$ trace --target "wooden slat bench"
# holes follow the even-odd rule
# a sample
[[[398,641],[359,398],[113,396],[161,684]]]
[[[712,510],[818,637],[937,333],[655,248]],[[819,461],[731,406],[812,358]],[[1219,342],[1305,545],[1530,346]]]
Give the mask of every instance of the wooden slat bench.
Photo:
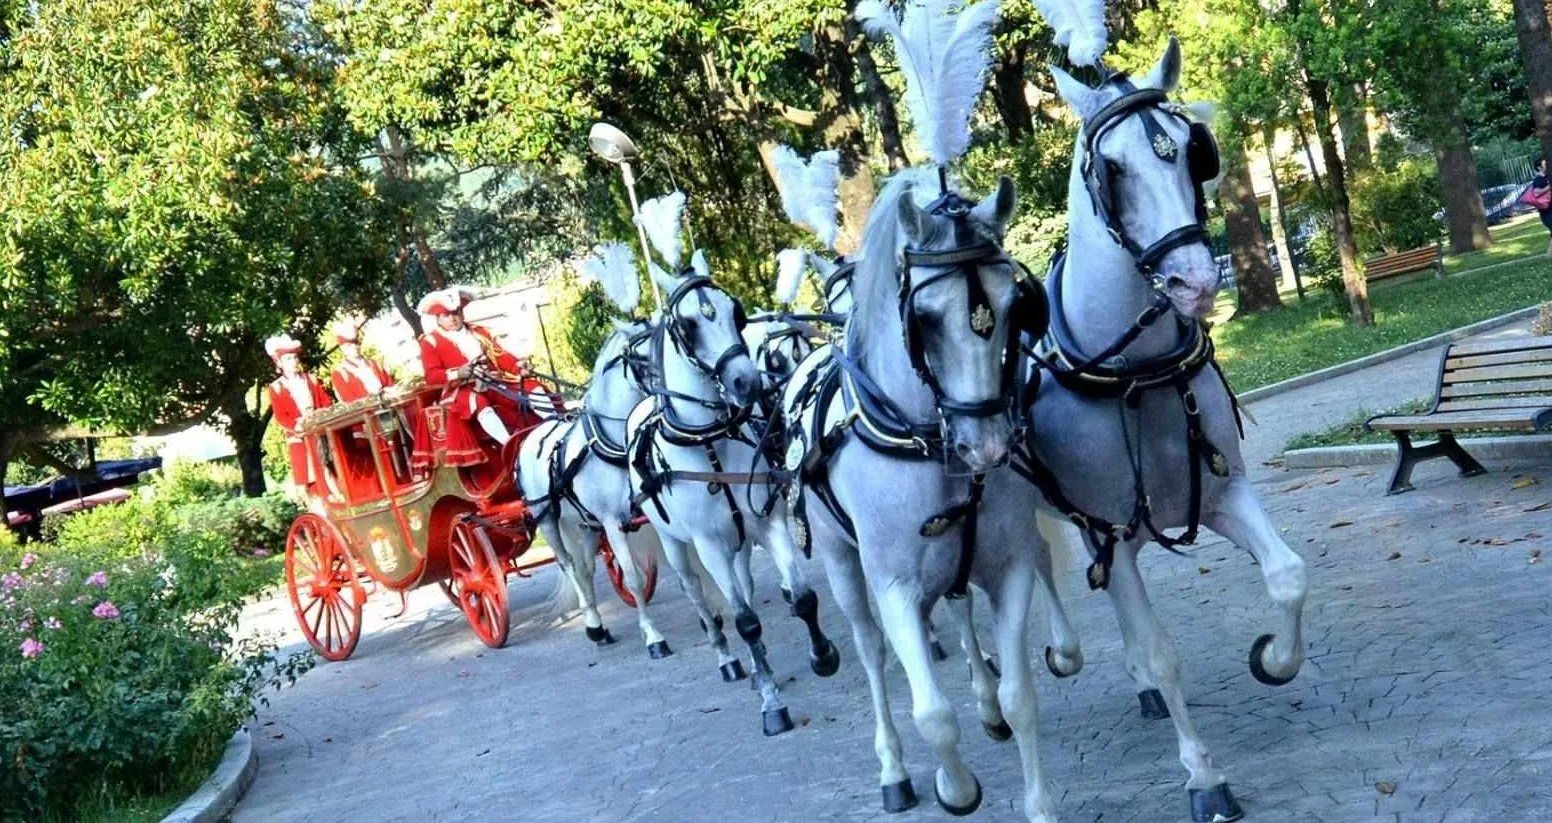
[[[1434,404],[1428,412],[1415,415],[1376,416],[1364,424],[1370,431],[1390,431],[1398,442],[1398,458],[1388,491],[1389,495],[1412,490],[1410,475],[1417,462],[1448,456],[1465,477],[1485,473],[1485,469],[1461,447],[1453,435],[1456,430],[1535,432],[1552,426],[1552,337],[1524,337],[1502,341],[1450,345],[1442,356]],[[1414,447],[1410,438],[1411,432],[1437,432],[1437,442]]]
[[[1442,244],[1436,245],[1373,258],[1365,261],[1365,269],[1368,282],[1374,283],[1406,274],[1433,268],[1436,277],[1443,277],[1442,258]]]

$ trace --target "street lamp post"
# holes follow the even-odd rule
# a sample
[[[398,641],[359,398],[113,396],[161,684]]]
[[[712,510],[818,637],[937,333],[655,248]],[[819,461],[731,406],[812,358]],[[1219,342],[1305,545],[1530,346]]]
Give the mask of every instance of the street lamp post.
[[[638,152],[631,138],[619,129],[607,123],[600,122],[593,125],[589,134],[589,145],[593,152],[601,158],[620,167],[628,195],[632,213],[643,255],[649,274],[648,280],[652,289],[656,305],[661,307],[662,297],[655,279],[650,276],[651,251],[647,237],[640,220],[640,210],[635,188],[635,180],[630,163],[637,158]]]

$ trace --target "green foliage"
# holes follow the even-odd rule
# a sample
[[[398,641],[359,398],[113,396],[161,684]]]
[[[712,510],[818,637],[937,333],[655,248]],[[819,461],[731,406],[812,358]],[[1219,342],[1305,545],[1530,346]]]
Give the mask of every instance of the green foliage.
[[[999,177],[1008,175],[1014,182],[1018,200],[1016,217],[1003,244],[1011,255],[1042,276],[1051,257],[1064,241],[1066,228],[1066,200],[1076,128],[1076,123],[1062,122],[1046,125],[1019,143],[985,143],[975,146],[961,162],[961,175],[968,190],[975,193],[993,192]]]
[[[1359,249],[1365,254],[1394,253],[1432,244],[1442,238],[1444,226],[1433,218],[1441,207],[1442,198],[1435,165],[1431,158],[1412,158],[1390,169],[1379,166],[1350,180],[1351,217]]]
[[[1370,432],[1363,426],[1367,420],[1378,415],[1409,415],[1425,412],[1433,405],[1430,399],[1418,398],[1392,408],[1375,411],[1361,409],[1342,422],[1315,432],[1306,432],[1291,439],[1284,447],[1284,451],[1329,446],[1341,446],[1365,443],[1394,443],[1394,438],[1387,432]]]
[[[565,339],[572,356],[578,363],[593,365],[607,338],[614,332],[610,321],[620,316],[619,312],[608,300],[599,284],[590,283],[580,290],[577,302],[566,315]]]

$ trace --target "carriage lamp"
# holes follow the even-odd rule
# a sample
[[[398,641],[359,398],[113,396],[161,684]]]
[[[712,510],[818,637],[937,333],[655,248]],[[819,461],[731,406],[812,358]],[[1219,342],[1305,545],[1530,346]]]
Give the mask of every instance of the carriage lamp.
[[[639,206],[631,164],[639,155],[633,140],[621,130],[607,123],[600,122],[593,125],[589,133],[589,145],[593,152],[603,160],[619,166],[628,195],[633,217],[642,251],[644,264],[650,266],[651,250],[644,229],[640,222]],[[662,298],[656,281],[649,274],[648,281],[651,286],[656,306],[662,304]]]

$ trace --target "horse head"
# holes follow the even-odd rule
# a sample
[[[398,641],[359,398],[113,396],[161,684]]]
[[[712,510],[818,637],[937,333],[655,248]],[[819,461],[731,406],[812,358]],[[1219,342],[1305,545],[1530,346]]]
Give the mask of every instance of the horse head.
[[[1153,289],[1167,296],[1177,312],[1188,318],[1202,317],[1212,310],[1219,285],[1218,270],[1208,244],[1205,187],[1219,175],[1218,151],[1210,130],[1182,106],[1167,99],[1180,80],[1182,58],[1178,41],[1172,38],[1159,61],[1147,74],[1137,78],[1115,74],[1093,89],[1055,66],[1051,69],[1060,94],[1083,120],[1075,150],[1069,200],[1074,244],[1082,233],[1108,234],[1111,241],[1125,249]]]
[[[652,274],[665,295],[660,322],[669,344],[663,350],[664,378],[713,385],[729,405],[742,409],[754,401],[761,386],[760,375],[750,357],[742,332],[747,323],[742,305],[713,283],[703,253],[696,250],[690,267],[672,274],[653,265]]]

